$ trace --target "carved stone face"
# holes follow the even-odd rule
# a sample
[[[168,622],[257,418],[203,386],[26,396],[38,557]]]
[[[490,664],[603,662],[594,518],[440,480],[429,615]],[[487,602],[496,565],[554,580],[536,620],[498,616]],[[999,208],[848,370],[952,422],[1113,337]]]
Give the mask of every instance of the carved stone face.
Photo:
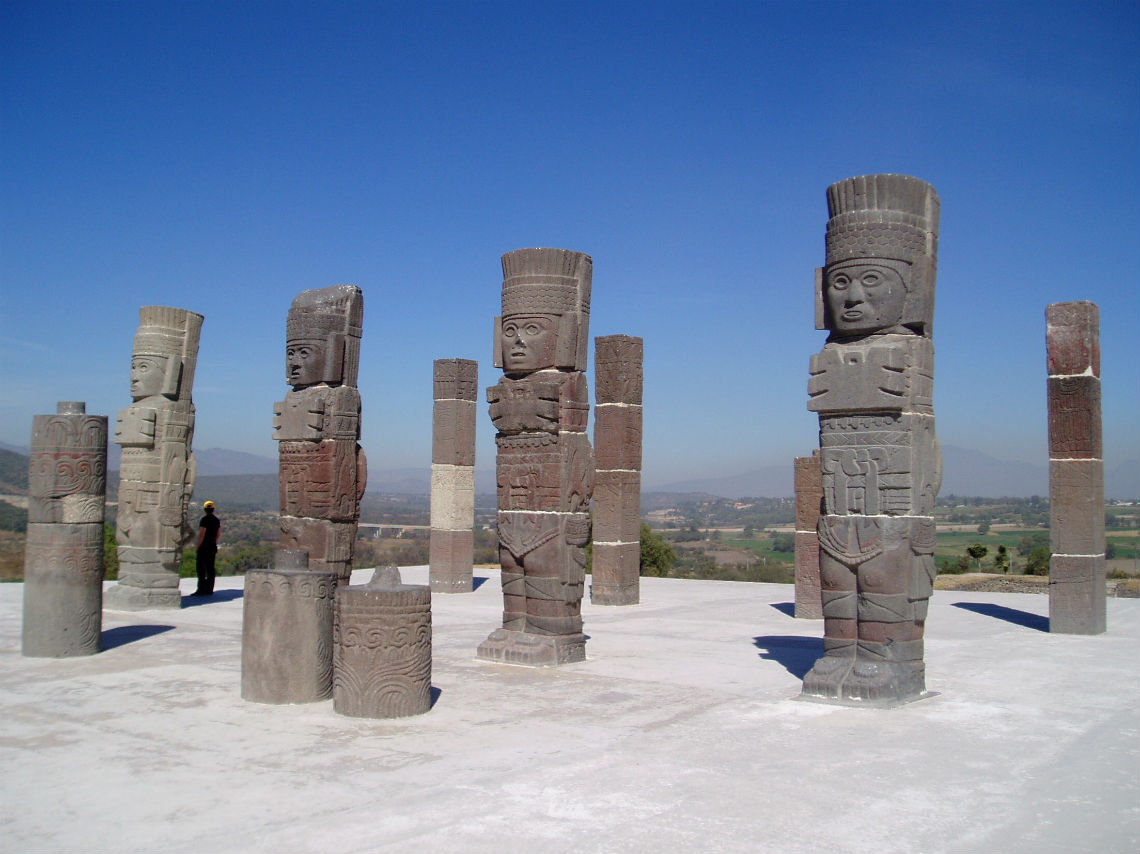
[[[287,382],[297,389],[314,385],[322,381],[325,356],[325,347],[317,342],[301,340],[287,341]]]
[[[502,349],[504,369],[508,373],[530,372],[554,366],[556,350],[557,336],[554,320],[549,317],[509,317],[502,320]]]
[[[906,288],[901,274],[892,267],[868,261],[848,261],[829,267],[826,272],[824,286],[831,330],[844,335],[865,334],[901,325],[906,297]]]
[[[132,398],[137,400],[161,394],[163,390],[168,357],[146,354],[135,354],[132,359],[130,386]]]

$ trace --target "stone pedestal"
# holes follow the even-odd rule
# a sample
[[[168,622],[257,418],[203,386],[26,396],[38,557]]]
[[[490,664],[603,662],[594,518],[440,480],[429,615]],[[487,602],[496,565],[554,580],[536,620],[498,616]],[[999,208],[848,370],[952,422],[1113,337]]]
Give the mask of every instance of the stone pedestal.
[[[335,600],[338,578],[336,572],[318,572],[290,567],[247,571],[244,585],[241,694],[244,700],[272,704],[305,703],[329,699],[333,689],[333,633]],[[308,563],[305,553],[290,549],[294,556],[301,555],[300,560],[278,560],[282,564]]]
[[[336,597],[336,622],[334,630],[334,675],[333,690],[334,710],[343,715],[374,718],[393,718],[425,713],[431,708],[432,629],[431,620],[431,589],[426,585],[402,585],[398,567],[378,568],[368,585],[340,587]]]
[[[817,528],[820,519],[823,494],[820,456],[817,450],[811,457],[795,457],[795,496],[796,506],[795,529],[795,617],[805,619],[819,619],[823,618],[820,575],[820,549]]]
[[[34,416],[30,459],[22,633],[22,654],[33,657],[65,657],[95,654],[101,650],[104,526],[108,417],[87,415],[84,402],[59,402],[57,414]]]
[[[625,335],[614,335],[595,338],[596,405],[595,410],[595,458],[596,474],[593,504],[593,531],[591,600],[598,605],[630,605],[639,603],[640,585],[640,482],[642,462],[642,439],[643,339]]]
[[[474,471],[476,430],[475,419],[478,364],[474,360],[442,359],[434,362],[433,458],[431,492],[431,526],[429,583],[432,591],[444,593],[469,592],[473,590],[473,538],[475,490]]]
[[[1098,634],[1106,631],[1104,471],[1102,440],[1099,324],[1099,308],[1093,303],[1085,301],[1048,305],[1047,312],[1048,392],[1050,461],[1051,557],[1049,587],[1051,633]]]

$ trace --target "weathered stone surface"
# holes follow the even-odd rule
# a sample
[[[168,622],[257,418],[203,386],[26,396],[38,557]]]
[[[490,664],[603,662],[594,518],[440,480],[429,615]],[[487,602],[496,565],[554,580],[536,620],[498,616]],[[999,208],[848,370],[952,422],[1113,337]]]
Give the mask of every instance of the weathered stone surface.
[[[640,541],[621,543],[603,543],[595,541],[592,547],[592,559],[593,569],[591,585],[591,601],[598,605],[627,605],[638,604],[640,600]]]
[[[1050,544],[1052,553],[1068,555],[1103,555],[1105,550],[1103,464],[1100,460],[1055,460],[1050,462],[1051,504]]]
[[[644,350],[643,338],[625,335],[598,336],[595,340],[595,373],[597,385],[596,402],[599,406],[603,404],[617,403],[641,406],[643,402],[643,372]]]
[[[478,364],[475,360],[461,359],[438,359],[433,363],[434,400],[459,400],[475,403],[478,399]]]
[[[1050,603],[1050,632],[1076,634],[1099,634],[1106,631],[1106,568],[1103,554],[1074,556],[1053,554],[1050,561],[1049,595]]]
[[[595,445],[596,465],[599,470],[625,470],[640,471],[642,455],[642,406],[621,404],[606,404],[595,407]]]
[[[589,540],[589,506],[594,482],[594,458],[586,430],[590,401],[585,376],[593,260],[586,254],[557,249],[525,249],[503,255],[503,311],[496,320],[495,365],[504,368],[504,379],[487,391],[491,418],[497,429],[498,526],[504,600],[504,627],[493,632],[477,651],[479,658],[538,666],[559,664],[584,659],[585,637],[582,633],[580,606],[584,585],[585,547]]]
[[[358,287],[343,285],[304,291],[294,299],[287,318],[286,375],[292,390],[275,406],[274,437],[280,444],[281,546],[286,549],[309,551],[310,570],[335,572],[344,584],[351,573],[359,504],[367,483],[367,460],[359,445],[361,402],[356,386],[363,318],[363,293]]]
[[[182,547],[195,533],[187,524],[186,511],[196,478],[196,466],[192,452],[195,411],[191,396],[203,316],[183,309],[149,305],[140,309],[140,327],[135,339],[131,373],[132,405],[119,413],[115,442],[122,446],[117,527],[120,562],[119,583],[106,591],[105,604],[112,609],[181,608],[181,596],[178,589]]]
[[[922,641],[928,600],[933,588],[935,528],[931,516],[941,480],[941,454],[934,430],[932,329],[940,200],[931,185],[903,175],[868,175],[839,182],[828,189],[827,265],[817,275],[817,326],[831,332],[824,349],[810,360],[809,409],[820,417],[820,483],[823,515],[817,521],[819,596],[825,624],[825,654],[804,678],[803,696],[815,699],[864,705],[895,705],[919,698],[926,691]],[[814,564],[810,534],[801,528],[812,514],[811,463],[805,460],[802,508],[797,484],[797,617],[803,600],[805,615],[812,612]]]
[[[1049,455],[1051,459],[1103,459],[1101,412],[1101,382],[1099,377],[1086,376],[1052,376],[1048,378]]]
[[[823,487],[820,452],[816,451],[811,457],[795,457],[796,532],[795,537],[795,614],[796,618],[813,619],[822,618],[821,593],[819,571],[819,541],[817,531],[823,500]]]
[[[292,569],[249,570],[244,580],[241,696],[247,701],[276,704],[313,702],[330,698],[333,687],[333,632],[337,573]]]
[[[796,531],[795,536],[795,617],[802,619],[819,619],[823,617],[820,574],[820,552],[818,535],[815,531],[807,532]]]
[[[1046,309],[1047,324],[1048,374],[1053,375],[1089,375],[1100,378],[1099,308],[1096,304],[1088,301],[1050,304]]]
[[[474,503],[475,491],[474,468],[470,466],[461,466],[432,464],[430,517],[432,528],[451,531],[472,530],[474,521]]]
[[[333,695],[334,711],[343,715],[374,718],[393,718],[425,713],[431,708],[432,625],[431,614],[431,591],[427,585],[402,585],[398,567],[384,567],[376,570],[369,584],[341,587],[336,593],[336,620],[334,628],[334,662]]]
[[[448,593],[471,592],[474,588],[473,565],[473,530],[449,530],[433,529],[430,534],[430,560],[429,583],[433,592]]]
[[[476,429],[475,421],[476,405],[473,401],[439,399],[435,401],[433,423],[433,463],[463,466],[473,466],[475,459]]]
[[[628,471],[598,470],[595,477],[592,539],[595,545],[602,543],[639,543],[641,518],[640,509],[640,471]],[[596,551],[594,561],[597,566]]]

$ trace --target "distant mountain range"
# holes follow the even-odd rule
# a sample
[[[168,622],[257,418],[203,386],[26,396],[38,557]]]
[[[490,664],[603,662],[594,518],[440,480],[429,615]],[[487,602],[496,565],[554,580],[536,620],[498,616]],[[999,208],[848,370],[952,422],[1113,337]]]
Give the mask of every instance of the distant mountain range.
[[[944,480],[940,494],[988,497],[1048,496],[1048,466],[1001,460],[977,451],[944,445]],[[198,465],[200,495],[207,491],[232,501],[241,501],[240,495],[246,490],[260,495],[276,492],[277,459],[224,449],[212,448],[194,451]],[[747,497],[788,497],[794,494],[793,466],[790,460],[786,465],[767,466],[725,477],[696,478],[664,483],[647,482],[644,486],[645,493],[700,493],[732,499]],[[368,493],[427,495],[430,491],[430,466],[369,471]],[[1105,471],[1106,498],[1140,499],[1140,460],[1131,460]],[[476,470],[476,491],[480,494],[494,493],[496,488],[493,468]],[[3,444],[0,459],[11,452],[24,456],[22,464],[8,459],[9,468],[23,466],[26,473],[26,450]],[[113,471],[118,468],[118,455],[113,453],[108,465]],[[20,472],[12,471],[17,480]]]

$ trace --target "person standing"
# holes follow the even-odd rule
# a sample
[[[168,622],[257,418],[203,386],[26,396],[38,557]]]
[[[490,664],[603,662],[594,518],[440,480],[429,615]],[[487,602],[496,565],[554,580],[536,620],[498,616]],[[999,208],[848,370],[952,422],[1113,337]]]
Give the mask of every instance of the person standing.
[[[194,596],[212,596],[216,576],[215,563],[218,540],[221,528],[221,522],[215,514],[215,502],[208,500],[204,504],[205,514],[200,521],[197,548],[196,564],[198,583]]]

